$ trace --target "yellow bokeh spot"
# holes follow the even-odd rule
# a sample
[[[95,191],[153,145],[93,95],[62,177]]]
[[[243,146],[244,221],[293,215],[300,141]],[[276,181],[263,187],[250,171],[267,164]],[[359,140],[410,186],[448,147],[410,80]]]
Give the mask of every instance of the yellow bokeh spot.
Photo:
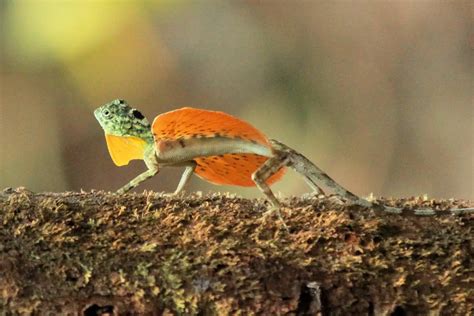
[[[5,18],[5,29],[7,36],[7,50],[11,57],[22,63],[42,63],[57,59],[61,60],[74,58],[119,32],[131,20],[146,17],[146,12],[152,8],[144,2],[136,1],[39,1],[24,1],[12,2],[6,7]],[[169,7],[170,2],[156,2],[155,8]]]

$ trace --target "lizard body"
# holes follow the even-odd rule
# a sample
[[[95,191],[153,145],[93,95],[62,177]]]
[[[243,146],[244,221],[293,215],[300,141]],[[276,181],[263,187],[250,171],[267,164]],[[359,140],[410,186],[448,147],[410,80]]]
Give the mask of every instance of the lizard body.
[[[259,131],[249,124],[225,113],[191,108],[184,108],[162,114],[156,117],[151,125],[139,111],[131,107],[123,100],[115,100],[96,109],[94,114],[104,131],[109,152],[115,164],[119,166],[125,165],[134,159],[143,159],[148,169],[117,191],[117,193],[125,193],[157,174],[162,166],[181,166],[185,169],[174,194],[181,192],[194,173],[207,181],[217,184],[227,184],[245,186],[257,186],[266,197],[280,216],[278,209],[281,205],[271,190],[270,185],[281,178],[287,166],[302,175],[315,194],[324,194],[323,190],[318,186],[318,182],[323,183],[337,194],[356,204],[366,207],[373,207],[389,213],[402,213],[403,209],[373,203],[357,196],[340,185],[303,155],[280,142],[268,139]],[[414,210],[414,215],[436,215],[435,211],[431,209]],[[453,214],[474,212],[474,208],[450,209]]]

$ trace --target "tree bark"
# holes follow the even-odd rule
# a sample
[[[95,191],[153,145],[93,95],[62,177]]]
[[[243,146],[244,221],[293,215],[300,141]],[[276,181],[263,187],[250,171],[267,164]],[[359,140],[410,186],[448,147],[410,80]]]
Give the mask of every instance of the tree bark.
[[[425,200],[418,198],[399,200],[383,200],[387,205],[405,207],[403,215],[393,215],[357,206],[344,204],[331,197],[286,199],[282,211],[289,233],[275,216],[263,216],[267,206],[263,200],[250,200],[222,195],[203,196],[196,194],[171,197],[152,192],[118,195],[102,192],[34,193],[21,188],[4,190],[0,195],[0,314],[29,314],[112,315],[133,314],[178,315],[231,315],[235,314],[292,315],[467,315],[473,312],[474,284],[472,257],[474,216],[470,214],[455,216],[443,210],[454,207],[473,207],[473,202],[456,200]],[[436,216],[424,217],[410,215],[410,209],[423,207],[439,209]]]

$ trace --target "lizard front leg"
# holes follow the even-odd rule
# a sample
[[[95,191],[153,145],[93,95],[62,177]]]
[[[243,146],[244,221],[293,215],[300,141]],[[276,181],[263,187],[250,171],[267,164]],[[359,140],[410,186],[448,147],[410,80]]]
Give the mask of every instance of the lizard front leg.
[[[150,178],[156,175],[159,171],[159,167],[158,163],[156,159],[154,148],[151,147],[145,151],[144,156],[144,161],[148,169],[148,170],[144,172],[137,176],[117,191],[118,194],[122,194],[127,192],[136,187],[141,183]]]
[[[196,168],[197,164],[194,160],[189,162],[184,165],[186,166],[178,185],[173,195],[176,195],[180,193],[189,181],[194,172],[195,168]]]
[[[128,183],[117,191],[118,194],[122,194],[127,192],[136,187],[141,183],[157,174],[159,170],[160,169],[156,168],[154,169],[149,169],[146,171],[142,173],[133,179]]]

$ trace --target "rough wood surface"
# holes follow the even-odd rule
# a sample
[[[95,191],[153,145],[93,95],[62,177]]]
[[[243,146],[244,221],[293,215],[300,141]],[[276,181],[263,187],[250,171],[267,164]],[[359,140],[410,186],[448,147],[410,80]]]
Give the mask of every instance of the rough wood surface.
[[[245,315],[465,315],[472,314],[474,303],[473,250],[473,215],[452,216],[442,211],[435,217],[417,217],[410,214],[390,215],[356,206],[342,205],[332,198],[287,199],[282,213],[290,232],[286,232],[275,218],[261,216],[266,209],[264,200],[249,200],[222,195],[203,196],[196,194],[174,197],[168,197],[155,193],[117,195],[101,192],[32,193],[25,189],[6,189],[0,195],[0,313],[44,315],[48,314],[95,315],[108,314]],[[404,200],[386,200],[389,205],[411,208],[425,206],[442,210],[455,206],[472,208],[473,202],[449,200],[440,201],[412,198]]]

